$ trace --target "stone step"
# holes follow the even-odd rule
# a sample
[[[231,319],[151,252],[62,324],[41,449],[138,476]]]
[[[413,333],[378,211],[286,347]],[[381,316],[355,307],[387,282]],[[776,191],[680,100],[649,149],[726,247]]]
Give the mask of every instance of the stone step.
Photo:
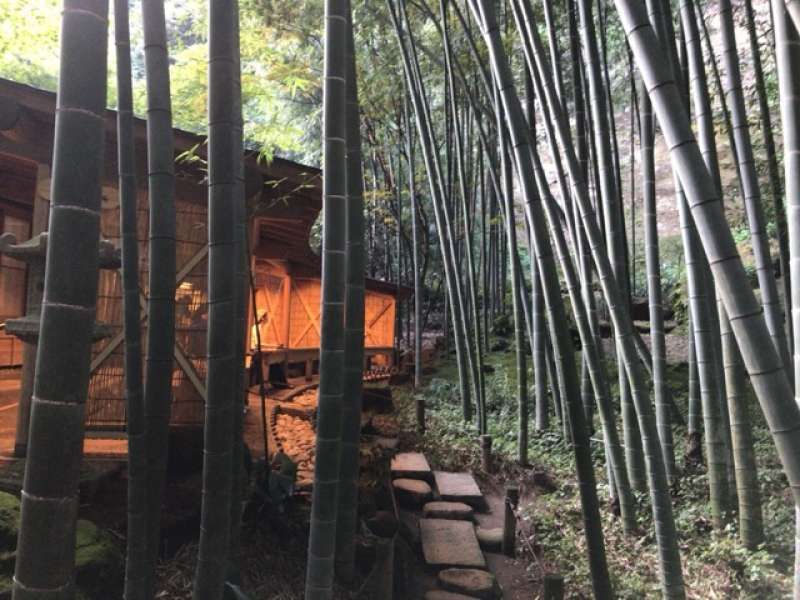
[[[472,521],[474,517],[474,512],[472,507],[461,502],[434,501],[426,503],[423,507],[423,517],[428,518],[434,518]]]
[[[424,454],[416,452],[400,453],[393,457],[391,463],[391,474],[393,478],[418,479],[431,482],[433,481],[432,471]]]
[[[486,506],[485,500],[474,478],[470,473],[462,472],[452,472],[434,471],[433,473],[435,482],[440,498],[445,501],[456,502],[461,502],[469,505],[478,510],[484,510]]]
[[[454,568],[440,571],[438,575],[439,585],[443,590],[485,600],[491,600],[498,597],[499,588],[494,575],[484,570]]]
[[[503,531],[503,527],[493,528],[485,528],[478,526],[476,529],[476,535],[481,549],[487,552],[502,552]]]
[[[392,483],[395,494],[400,505],[405,508],[414,509],[418,509],[427,502],[433,498],[432,490],[430,486],[427,482],[416,479],[400,478],[394,480]]]
[[[420,531],[424,558],[428,565],[436,567],[452,567],[485,568],[486,562],[477,540],[473,524],[469,522],[443,519],[420,519]]]

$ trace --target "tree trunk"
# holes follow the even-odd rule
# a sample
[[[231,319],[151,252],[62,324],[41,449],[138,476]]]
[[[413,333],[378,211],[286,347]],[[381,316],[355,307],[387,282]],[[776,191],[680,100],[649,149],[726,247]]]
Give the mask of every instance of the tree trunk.
[[[793,281],[800,282],[800,201],[800,106],[796,100],[780,102],[783,137],[784,174],[790,255],[791,275]],[[772,0],[771,4],[774,26],[777,71],[780,97],[787,99],[800,98],[800,37],[790,21],[781,0]],[[793,313],[794,381],[800,381],[800,308],[800,286],[794,285],[792,291],[791,305]],[[796,514],[794,589],[794,598],[800,597],[800,512],[797,495],[795,496]],[[795,386],[795,405],[800,404],[799,386]],[[774,420],[774,427],[781,427],[779,415]]]
[[[65,598],[74,596],[74,574],[76,522],[79,505],[79,485],[97,289],[101,191],[104,156],[108,2],[88,3],[66,0],[63,7],[50,214],[44,286],[27,456],[21,502],[22,508],[13,585],[14,597],[21,600],[40,598]]]
[[[514,87],[507,56],[502,45],[491,0],[483,0],[472,5],[489,51],[490,60],[501,91],[501,98],[516,159],[518,179],[527,202],[526,210],[531,211],[530,220],[534,228],[533,234],[537,258],[542,274],[546,304],[551,317],[549,321],[552,335],[553,350],[564,374],[564,393],[567,401],[580,489],[585,532],[594,592],[597,598],[609,598],[613,595],[607,567],[594,473],[578,383],[574,352],[568,329],[553,258],[535,185],[530,142],[520,102]]]
[[[342,433],[338,515],[336,531],[336,572],[344,582],[351,582],[355,576],[355,537],[358,520],[358,491],[364,351],[364,211],[362,183],[362,162],[353,24],[349,0],[347,1],[346,95],[346,108],[345,112],[347,151],[346,258],[346,276],[344,329],[344,373],[342,411]]]
[[[144,393],[148,454],[148,495],[147,518],[148,552],[148,598],[154,595],[154,574],[159,551],[161,507],[166,477],[169,426],[172,396],[173,359],[175,340],[175,287],[176,265],[175,229],[174,154],[168,50],[163,0],[143,0],[142,6],[145,53],[145,70],[147,81],[147,124],[149,223],[149,282],[147,346]]]
[[[347,193],[346,100],[348,6],[346,0],[325,0],[325,47],[323,105],[323,221],[320,355],[316,447],[305,593],[306,600],[324,600],[332,597],[339,488],[344,381],[345,321]]]
[[[227,1],[210,0],[209,4],[208,25],[209,54],[208,73],[209,96],[208,107],[208,317],[206,399],[204,428],[203,487],[199,546],[193,593],[194,600],[223,598],[230,538],[232,485],[234,465],[232,461],[233,450],[234,410],[240,410],[235,392],[237,375],[235,321],[236,252],[235,243],[235,193],[236,181],[234,125],[236,120],[235,111],[234,84],[236,62],[234,54],[236,12]]]
[[[145,442],[142,367],[140,288],[139,281],[139,253],[137,223],[137,188],[135,176],[135,148],[133,134],[133,106],[131,76],[131,56],[128,0],[115,0],[114,15],[117,69],[117,129],[121,246],[123,299],[124,365],[128,452],[127,518],[125,596],[126,600],[144,600],[146,590],[146,539],[145,512],[147,488],[147,448]]]
[[[672,430],[671,407],[667,401],[666,374],[666,350],[664,329],[657,220],[654,148],[654,124],[651,104],[647,92],[643,91],[639,96],[641,160],[645,257],[646,265],[652,359],[653,389],[658,431],[667,479],[672,486],[675,482],[677,475],[676,471]]]
[[[800,494],[800,437],[794,434],[800,427],[800,410],[792,397],[792,391],[756,298],[749,284],[738,252],[698,146],[690,128],[688,118],[677,88],[671,77],[653,30],[639,0],[614,0],[629,42],[648,89],[676,169],[686,191],[688,204],[711,267],[749,374],[777,446],[778,453],[794,492]]]

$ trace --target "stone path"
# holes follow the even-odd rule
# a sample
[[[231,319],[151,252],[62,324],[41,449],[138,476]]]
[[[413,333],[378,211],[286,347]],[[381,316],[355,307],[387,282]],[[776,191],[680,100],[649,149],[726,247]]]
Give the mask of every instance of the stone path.
[[[398,478],[419,479],[431,482],[433,481],[432,471],[424,454],[416,452],[408,452],[398,454],[392,458],[391,465],[391,473],[393,478]]]
[[[473,476],[469,473],[458,473],[438,471],[434,471],[434,478],[437,489],[442,500],[453,502],[461,502],[470,505],[477,509],[481,509],[485,507],[485,500]]]
[[[445,519],[422,518],[420,522],[420,529],[423,553],[427,564],[434,567],[469,567],[486,568],[486,562],[475,535],[474,525],[470,522]]]
[[[488,561],[481,547],[489,551],[496,549],[491,543],[479,542],[475,520],[481,521],[475,511],[485,511],[489,505],[471,473],[457,473],[432,470],[424,454],[416,452],[399,453],[392,459],[391,470],[393,481],[392,488],[401,507],[401,532],[413,548],[420,548],[426,565],[439,572],[437,581],[438,589],[426,591],[425,600],[462,600],[474,598],[502,598],[502,593],[495,577],[488,569]]]

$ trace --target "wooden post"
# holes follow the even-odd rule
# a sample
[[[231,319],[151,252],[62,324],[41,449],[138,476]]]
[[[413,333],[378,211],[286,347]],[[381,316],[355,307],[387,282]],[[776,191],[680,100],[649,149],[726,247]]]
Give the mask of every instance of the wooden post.
[[[30,411],[33,388],[37,350],[37,344],[23,343],[23,364],[21,376],[20,393],[17,415],[15,435],[14,455],[18,457],[26,456],[30,419]],[[50,203],[50,166],[45,164],[37,165],[36,182],[31,229],[31,238],[47,229]],[[30,268],[27,280],[27,300],[26,313],[30,314],[32,310],[39,312],[43,291],[43,272],[38,276],[31,276]]]
[[[291,289],[292,279],[288,271],[283,280],[281,315],[283,320],[283,331],[284,337],[283,341],[284,347],[288,350],[291,344],[290,335],[291,298]]]
[[[480,436],[480,440],[482,464],[482,469],[487,473],[492,473],[492,439],[491,435],[484,434]]]
[[[515,557],[516,531],[516,516],[515,511],[517,507],[519,498],[519,490],[518,486],[512,484],[505,487],[505,509],[502,546],[503,553],[510,557]]]
[[[424,398],[416,398],[416,409],[417,429],[420,434],[424,434],[426,429],[425,418],[425,402]]]
[[[543,587],[543,600],[563,600],[564,596],[564,579],[562,575],[554,573],[549,573],[544,576]]]
[[[313,380],[313,359],[307,359],[305,362],[305,380],[309,382]]]

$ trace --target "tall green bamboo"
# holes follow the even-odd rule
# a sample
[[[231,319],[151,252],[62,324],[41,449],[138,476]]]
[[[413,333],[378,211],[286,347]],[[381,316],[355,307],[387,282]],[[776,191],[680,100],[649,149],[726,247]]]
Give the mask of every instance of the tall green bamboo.
[[[236,402],[236,381],[235,288],[236,284],[235,209],[236,166],[233,159],[235,151],[235,112],[234,83],[236,63],[235,52],[235,12],[228,1],[210,0],[208,6],[208,87],[208,309],[206,398],[204,428],[203,488],[199,545],[193,592],[194,599],[221,599],[226,576],[230,534],[233,469],[233,412],[241,409]]]
[[[65,0],[63,4],[49,227],[44,286],[26,465],[21,497],[21,516],[12,593],[17,600],[73,597],[74,591],[75,532],[79,503],[79,484],[97,288],[101,190],[103,174],[107,60],[108,1]]]
[[[624,227],[613,163],[606,92],[600,73],[600,58],[595,31],[591,0],[578,0],[581,37],[583,44],[591,112],[594,126],[594,136],[597,153],[597,168],[600,178],[600,195],[602,202],[605,227],[605,242],[616,280],[622,288],[623,297],[627,298],[627,270],[625,265],[626,255],[622,243]],[[645,467],[641,439],[628,380],[624,372],[622,355],[618,348],[617,354],[621,408],[628,474],[632,486],[639,491],[646,488]]]
[[[520,298],[520,281],[522,276],[517,260],[509,260],[510,270],[515,349],[517,417],[517,461],[524,466],[528,461],[528,420],[527,362],[525,356],[525,338],[522,309]],[[499,100],[499,90],[495,89],[495,103],[498,120],[498,141],[500,164],[502,201],[505,205],[506,223],[506,240],[510,255],[514,256],[517,248],[516,225],[513,196],[512,168],[503,121],[503,110]]]
[[[145,442],[145,427],[143,399],[140,290],[139,281],[139,253],[137,223],[137,189],[135,173],[135,145],[133,135],[133,101],[132,97],[130,37],[128,0],[115,0],[114,9],[117,70],[117,131],[123,300],[124,365],[128,452],[128,476],[125,595],[126,600],[143,599],[145,594],[146,563],[145,512],[147,488],[147,448]]]
[[[783,100],[780,105],[784,162],[785,188],[790,257],[791,276],[795,282],[800,282],[800,104],[797,99],[800,98],[800,37],[796,28],[791,23],[781,0],[771,0],[774,29],[776,61],[780,96]],[[800,286],[795,285],[792,289],[791,307],[792,312],[795,382],[800,381],[800,300]],[[794,597],[800,596],[800,510],[797,495],[795,495],[796,512],[794,588]],[[795,405],[800,404],[799,386],[795,386]]]
[[[305,600],[330,599],[332,594],[339,489],[344,381],[345,323],[345,306],[347,271],[346,254],[347,216],[347,94],[345,85],[347,74],[348,6],[346,0],[325,0],[325,46],[323,104],[323,216],[321,318],[318,408],[314,479],[305,592]]]
[[[796,31],[800,31],[800,0],[784,0],[785,4],[786,12],[790,18],[791,22],[794,26]],[[773,7],[773,15],[775,15],[775,10]]]
[[[585,427],[573,347],[566,325],[566,318],[552,254],[535,183],[532,161],[536,156],[531,150],[529,135],[518,96],[515,89],[507,55],[501,41],[492,0],[482,0],[471,4],[489,52],[491,67],[497,81],[516,161],[518,178],[526,203],[526,211],[531,211],[529,220],[533,227],[537,261],[542,272],[543,286],[551,331],[553,348],[564,374],[565,395],[567,400],[580,490],[585,533],[594,593],[597,598],[609,598],[613,596],[606,560],[593,465],[592,467],[588,435]]]
[[[233,55],[234,59],[233,82],[233,156],[234,184],[231,201],[234,209],[234,247],[232,268],[234,272],[234,388],[232,436],[232,465],[230,515],[230,549],[228,555],[228,581],[237,584],[242,583],[238,565],[245,484],[244,444],[243,429],[244,406],[247,406],[249,393],[245,368],[245,355],[247,340],[250,276],[250,254],[248,244],[248,223],[245,194],[244,153],[244,129],[242,103],[239,0],[229,3],[233,12],[234,32]]]
[[[745,0],[744,5],[747,29],[752,60],[753,74],[759,106],[759,120],[766,155],[770,188],[773,204],[775,223],[777,231],[781,278],[781,283],[787,329],[790,334],[787,341],[790,355],[793,351],[793,342],[791,334],[793,330],[791,303],[791,281],[787,227],[783,193],[773,131],[771,115],[768,102],[760,48],[752,3],[752,0]]]
[[[346,90],[346,179],[347,191],[346,214],[346,276],[344,330],[344,371],[342,413],[342,436],[339,480],[339,501],[336,534],[336,573],[344,582],[351,582],[355,576],[355,537],[357,526],[357,512],[364,348],[364,208],[362,184],[363,180],[358,95],[357,88],[354,35],[350,2],[346,0],[347,4]]]
[[[404,112],[406,127],[406,153],[408,164],[408,182],[409,200],[411,207],[412,229],[412,259],[414,294],[414,387],[418,389],[422,384],[422,283],[419,256],[420,232],[419,201],[416,194],[414,143],[412,124],[408,104],[408,97],[404,96]]]
[[[689,213],[685,195],[681,192],[676,194],[677,198],[687,275],[687,284],[692,321],[700,390],[704,427],[704,438],[708,468],[708,477],[713,524],[716,529],[722,529],[729,519],[729,496],[725,439],[723,431],[724,422],[720,413],[720,399],[717,394],[718,389],[713,358],[713,343],[708,305],[713,301],[708,295],[708,289],[704,277],[702,248]]]
[[[654,149],[654,123],[651,102],[645,89],[639,94],[640,136],[645,256],[647,278],[651,346],[652,354],[653,390],[659,439],[664,461],[667,479],[671,485],[675,483],[677,475],[676,470],[672,429],[671,409],[667,399],[666,378],[666,352],[660,271],[661,267],[659,248],[656,205],[656,191]]]
[[[531,261],[531,297],[532,319],[532,360],[534,368],[535,416],[535,429],[540,432],[546,430],[549,425],[549,416],[548,401],[546,391],[546,383],[547,379],[545,353],[545,328],[544,297],[541,290],[540,280],[535,257],[535,248],[531,236],[529,242]]]
[[[471,355],[473,356],[471,369],[478,417],[478,429],[481,434],[485,434],[487,429],[486,418],[485,387],[482,350],[480,342],[481,334],[472,246],[472,234],[469,215],[467,185],[464,161],[464,153],[460,119],[458,115],[456,100],[456,89],[452,66],[452,54],[448,23],[448,0],[440,0],[440,9],[442,17],[442,34],[445,53],[445,71],[448,82],[449,103],[453,108],[454,130],[453,134],[456,158],[456,177],[458,181],[458,193],[464,224],[464,244],[466,263],[466,306],[462,308],[463,316],[466,322],[467,307],[471,309],[472,328],[466,327],[467,337],[472,332]]]
[[[719,317],[722,355],[727,403],[730,416],[730,425],[735,474],[736,495],[739,509],[740,535],[745,545],[751,548],[757,546],[763,536],[761,509],[757,480],[757,472],[745,396],[745,382],[744,369],[726,312],[720,302]],[[707,168],[714,182],[716,191],[722,190],[715,141],[713,119],[693,1],[688,0],[681,3],[681,17],[687,49],[693,104],[699,144]]]
[[[629,532],[635,528],[635,503],[625,468],[625,459],[616,429],[607,372],[590,325],[580,281],[570,255],[565,235],[559,226],[551,230],[566,283],[583,351],[583,361],[593,388],[604,434],[604,441],[610,474],[615,483],[614,488],[619,495],[620,507],[624,531]],[[549,116],[552,109],[548,104],[548,98],[543,89],[541,73],[535,59],[529,26],[532,22],[530,4],[525,0],[518,3],[512,3],[518,27],[523,35],[523,48],[533,77],[534,89],[544,109],[544,121],[552,154],[557,152],[555,136]],[[542,198],[551,198],[549,188],[540,184]],[[540,182],[545,176],[534,160]],[[571,195],[562,189],[565,202],[571,201]],[[585,411],[588,420],[592,412]],[[573,231],[573,241],[578,237]],[[555,94],[550,100],[557,101]]]
[[[602,251],[602,239],[595,212],[590,202],[569,132],[567,121],[559,107],[537,30],[529,25],[528,33],[548,100],[546,105],[555,124],[559,142],[564,152],[576,204],[598,274],[598,280],[615,329],[619,334],[617,338],[632,392],[643,446],[658,545],[662,587],[662,592],[666,597],[683,598],[685,594],[681,566],[671,502],[655,421],[651,405],[645,393],[644,375],[634,342],[633,326],[626,302],[622,300],[608,256]],[[532,22],[530,15],[526,15],[526,20]]]
[[[445,308],[450,307],[451,317],[456,345],[456,358],[459,374],[459,382],[464,420],[469,421],[472,417],[472,409],[470,397],[468,350],[466,343],[466,327],[458,300],[460,293],[460,283],[455,265],[448,216],[444,200],[444,179],[438,153],[434,150],[438,147],[432,129],[429,109],[423,83],[421,79],[412,32],[403,32],[400,19],[406,19],[402,3],[397,6],[398,13],[393,4],[389,4],[391,18],[400,49],[406,78],[409,84],[424,162],[428,176],[435,221],[448,293],[445,299]]]
[[[163,0],[142,0],[142,6],[147,94],[147,130],[149,221],[149,282],[147,346],[144,393],[148,463],[147,534],[148,554],[148,598],[154,595],[154,575],[159,546],[161,505],[166,476],[169,425],[172,395],[173,358],[175,336],[175,314],[174,307],[176,264],[175,241],[174,152],[172,124],[168,51]]]
[[[720,0],[719,7],[721,50],[725,69],[724,92],[729,104],[743,189],[742,193],[749,224],[756,271],[761,293],[761,302],[768,327],[777,351],[782,360],[791,385],[793,378],[793,370],[789,368],[790,360],[784,326],[782,310],[777,290],[759,187],[743,94],[730,0]]]
[[[625,33],[650,94],[657,117],[670,149],[673,166],[678,173],[685,189],[689,207],[727,312],[748,372],[776,444],[780,458],[794,493],[800,493],[800,437],[796,433],[800,428],[800,410],[792,397],[792,391],[756,298],[750,286],[734,241],[698,146],[689,126],[689,121],[678,90],[672,78],[641,0],[615,0]]]

